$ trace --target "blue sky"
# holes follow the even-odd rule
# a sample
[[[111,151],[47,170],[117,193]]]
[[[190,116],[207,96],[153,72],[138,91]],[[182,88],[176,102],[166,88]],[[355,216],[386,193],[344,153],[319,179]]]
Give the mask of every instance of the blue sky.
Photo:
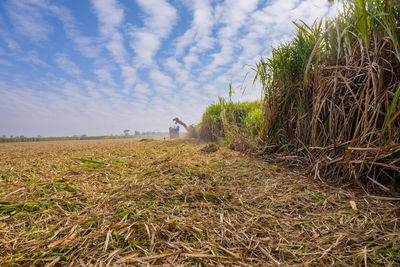
[[[244,65],[256,63],[260,56],[268,56],[272,46],[289,39],[295,29],[291,21],[301,19],[310,24],[317,18],[334,16],[338,8],[323,0],[220,0],[56,0],[1,0],[0,5],[0,135],[47,136],[121,134],[124,129],[144,131],[167,131],[175,116],[189,124],[198,123],[206,106],[217,101],[219,96],[227,96],[229,83],[233,85],[235,99],[247,100],[260,98],[260,88],[251,86],[251,75],[243,82],[245,75],[250,69]],[[247,88],[243,96],[240,88],[243,83]]]

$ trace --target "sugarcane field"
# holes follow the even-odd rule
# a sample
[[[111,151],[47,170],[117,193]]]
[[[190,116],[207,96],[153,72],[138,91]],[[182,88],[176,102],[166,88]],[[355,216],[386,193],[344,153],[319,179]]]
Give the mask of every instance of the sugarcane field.
[[[46,0],[2,0],[0,4],[0,266],[198,266],[400,266],[400,0],[111,0],[62,1]]]
[[[108,265],[195,266],[223,265],[228,266],[321,265],[361,265],[367,262],[372,265],[395,266],[398,262],[399,230],[398,222],[399,210],[389,201],[352,189],[336,187],[316,181],[306,174],[254,158],[218,145],[212,145],[193,139],[175,139],[171,140],[113,140],[4,144],[0,145],[1,165],[1,188],[7,188],[0,195],[0,252],[2,265],[76,265],[104,266]]]

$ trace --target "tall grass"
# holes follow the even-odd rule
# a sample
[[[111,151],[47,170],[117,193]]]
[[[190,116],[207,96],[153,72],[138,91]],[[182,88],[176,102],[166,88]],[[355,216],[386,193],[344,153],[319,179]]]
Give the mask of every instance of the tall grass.
[[[253,83],[260,82],[265,94],[265,104],[264,108],[265,116],[265,130],[269,142],[273,142],[281,145],[287,145],[296,136],[307,134],[306,130],[310,125],[303,119],[308,116],[307,112],[312,104],[312,92],[309,87],[302,87],[306,69],[309,62],[312,51],[323,33],[323,23],[315,21],[313,25],[309,26],[303,22],[301,24],[295,23],[297,29],[295,38],[289,42],[272,49],[272,56],[268,59],[261,58],[260,62],[252,67],[256,74]],[[311,60],[311,64],[315,64],[316,60],[316,55]],[[312,77],[314,73],[309,73],[306,75]]]
[[[400,161],[396,159],[400,152],[400,112],[399,97],[400,93],[399,42],[399,10],[393,1],[377,1],[355,0],[344,2],[344,12],[336,19],[324,22],[316,22],[310,27],[304,24],[296,24],[297,31],[293,40],[272,50],[272,59],[267,60],[263,59],[256,65],[257,79],[264,87],[266,101],[265,114],[269,143],[278,144],[278,151],[289,147],[291,152],[307,157],[313,164],[315,174],[330,177],[338,177],[357,182],[362,177],[372,181],[386,191],[390,191],[383,183],[399,181],[400,171]],[[261,65],[267,69],[259,71]]]
[[[203,114],[201,122],[199,126],[200,130],[200,137],[203,139],[213,141],[221,140],[233,146],[238,144],[247,145],[260,139],[263,133],[264,125],[263,103],[261,101],[243,102],[237,102],[227,101],[223,98],[219,98],[219,102],[209,106]]]
[[[316,177],[336,178],[357,183],[362,180],[371,182],[384,191],[393,192],[391,185],[400,182],[400,48],[399,44],[400,26],[400,2],[389,0],[348,0],[343,2],[344,10],[338,17],[330,20],[319,20],[310,25],[303,22],[295,22],[296,30],[292,40],[273,48],[271,58],[262,57],[252,68],[255,74],[254,83],[259,83],[264,93],[262,112],[264,125],[257,134],[262,141],[253,146],[267,146],[269,151],[300,156],[309,163]],[[216,116],[213,125],[224,125],[224,118]],[[211,108],[217,114],[225,114],[220,105]],[[249,130],[241,129],[236,136],[241,136]],[[229,136],[229,140],[234,140],[240,143],[242,139]],[[242,124],[243,129],[249,127]],[[230,133],[236,132],[230,129]]]

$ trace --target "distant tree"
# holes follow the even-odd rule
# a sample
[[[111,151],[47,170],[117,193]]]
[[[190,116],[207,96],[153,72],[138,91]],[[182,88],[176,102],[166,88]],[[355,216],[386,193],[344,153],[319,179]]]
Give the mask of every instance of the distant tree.
[[[126,129],[123,131],[125,136],[128,136],[130,131],[129,129]]]
[[[83,137],[84,137],[88,136],[85,134],[80,135]]]
[[[1,136],[4,138],[6,138],[6,135],[4,134]]]
[[[135,136],[140,135],[140,131],[135,131]]]

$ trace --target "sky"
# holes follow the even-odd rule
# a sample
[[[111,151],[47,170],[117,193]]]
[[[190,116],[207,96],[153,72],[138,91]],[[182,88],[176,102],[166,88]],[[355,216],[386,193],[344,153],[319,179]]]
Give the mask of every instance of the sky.
[[[227,97],[230,82],[234,90],[233,100],[253,100],[261,98],[261,88],[252,85],[253,72],[249,66],[257,63],[261,56],[269,56],[272,47],[289,40],[295,30],[292,21],[302,20],[309,24],[318,18],[336,16],[337,6],[322,0],[127,0],[0,0],[0,135],[29,136],[56,136],[121,134],[126,128],[132,131],[168,131],[168,127],[173,125],[172,118],[177,117],[188,124],[197,124],[207,106],[218,101],[218,96]]]

